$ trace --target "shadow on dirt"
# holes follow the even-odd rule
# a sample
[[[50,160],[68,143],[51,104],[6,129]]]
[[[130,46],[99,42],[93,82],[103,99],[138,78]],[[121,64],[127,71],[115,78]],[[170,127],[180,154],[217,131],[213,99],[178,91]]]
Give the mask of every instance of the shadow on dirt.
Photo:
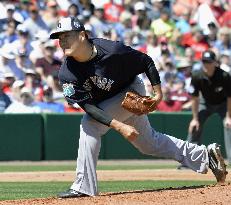
[[[100,196],[106,196],[121,195],[126,194],[141,193],[158,192],[172,190],[189,190],[203,188],[214,186],[216,185],[201,185],[199,186],[189,186],[177,187],[173,187],[157,189],[140,190],[128,191],[118,192],[112,193],[108,192],[104,194],[105,193],[100,194]]]

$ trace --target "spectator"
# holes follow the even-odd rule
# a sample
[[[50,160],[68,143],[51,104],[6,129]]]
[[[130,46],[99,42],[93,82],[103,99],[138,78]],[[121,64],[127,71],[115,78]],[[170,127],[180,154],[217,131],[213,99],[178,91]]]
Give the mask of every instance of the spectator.
[[[165,0],[151,0],[151,6],[147,12],[147,14],[149,18],[150,19],[151,19],[155,20],[160,18],[161,11],[166,8],[165,5]]]
[[[134,14],[132,18],[133,27],[136,31],[143,32],[149,29],[151,24],[151,20],[148,18],[146,10],[146,6],[144,2],[140,1],[136,2],[134,5],[135,16]]]
[[[47,8],[43,14],[42,18],[43,20],[49,28],[49,30],[52,30],[56,28],[59,18],[59,10],[57,2],[54,0],[48,0],[46,4]]]
[[[16,79],[15,78],[14,74],[12,73],[5,73],[4,76],[4,83],[2,88],[4,93],[7,94],[11,99],[12,97],[12,86]]]
[[[31,46],[31,42],[29,30],[27,30],[24,26],[20,24],[20,25],[17,26],[17,29],[18,39],[13,42],[10,44],[9,44],[11,51],[16,52],[19,50],[24,50],[29,56],[30,54],[33,49],[32,44]]]
[[[193,17],[193,19],[201,29],[203,33],[203,34],[207,35],[209,32],[208,24],[212,22],[216,25],[218,26],[218,23],[213,11],[213,9],[211,7],[212,4],[207,2],[207,1],[202,2],[204,3],[200,3]],[[214,0],[209,0],[212,1]]]
[[[131,22],[132,14],[128,11],[123,11],[120,16],[120,20],[119,22],[115,24],[114,28],[119,40],[124,41],[124,36],[125,36],[127,32],[131,32],[132,30],[132,20]]]
[[[30,61],[28,57],[29,57],[25,50],[23,49],[19,50],[17,50],[15,54],[15,61],[17,68],[23,72],[23,80],[24,78],[24,74],[26,71],[26,70],[30,69],[34,69],[32,62]],[[20,79],[19,77],[18,79]]]
[[[7,26],[5,32],[3,33],[1,33],[0,38],[0,45],[1,47],[5,45],[3,44],[8,44],[13,42],[13,41],[17,40],[16,27],[17,26],[16,22],[11,20],[12,21],[8,21],[7,24]]]
[[[161,47],[159,43],[158,42],[157,36],[152,32],[150,31],[146,33],[146,36],[145,43],[139,50],[147,54],[156,62],[158,62],[159,57],[161,56]]]
[[[11,100],[14,101],[19,101],[20,99],[21,90],[25,85],[24,81],[20,80],[16,80],[12,85],[12,93]]]
[[[156,35],[159,37],[160,36],[164,36],[168,38],[171,38],[174,30],[175,29],[175,25],[174,21],[169,17],[171,17],[170,14],[169,10],[165,9],[163,9],[161,13],[160,18],[156,19],[157,20],[152,21],[151,25],[151,29],[154,33]]]
[[[84,24],[89,37],[102,37],[106,39],[123,41],[127,45],[142,52],[146,53],[155,61],[157,69],[159,70],[163,89],[170,86],[174,95],[189,89],[189,81],[191,77],[191,71],[199,70],[203,67],[200,58],[202,52],[210,47],[216,53],[219,58],[221,69],[230,72],[230,54],[231,50],[229,22],[230,11],[230,5],[224,0],[222,4],[215,0],[209,0],[208,3],[197,0],[145,0],[147,1],[131,0],[120,1],[104,0],[100,1],[94,0],[48,0],[44,1],[26,0],[17,0],[10,4],[9,1],[0,2],[0,33],[0,78],[4,78],[9,83],[5,83],[3,90],[13,100],[15,87],[19,90],[22,86],[26,86],[32,93],[36,97],[36,101],[41,101],[43,96],[43,92],[41,84],[50,86],[53,91],[54,101],[63,103],[63,97],[55,75],[63,59],[63,52],[58,46],[59,42],[56,41],[49,46],[49,32],[55,27],[60,16],[77,16]],[[71,112],[82,111],[81,109],[73,109],[65,104],[65,111]],[[179,67],[182,62],[186,62],[192,66],[189,67]],[[141,75],[141,76],[146,83],[145,75]],[[1,30],[1,25],[4,25],[5,30]],[[147,82],[146,88],[149,90],[149,86]],[[184,85],[181,83],[184,79]]]
[[[56,49],[55,45],[53,41],[49,40],[44,44],[44,48],[43,51],[44,57],[37,60],[35,64],[35,69],[37,73],[39,73],[42,79],[42,80],[46,82],[46,79],[48,75],[53,73],[53,72],[58,70],[61,65],[61,61],[57,60],[54,56],[55,51]]]
[[[0,19],[0,30],[1,32],[5,30],[7,30],[7,28],[9,24],[9,22],[14,22],[15,26],[16,27],[20,22],[21,24],[22,20],[16,17],[18,16],[14,15],[16,14],[15,11],[15,6],[12,4],[7,4],[6,7],[6,17],[2,19]]]
[[[13,60],[15,59],[15,55],[9,46],[8,45],[10,44],[5,44],[4,46],[0,48],[0,73],[3,77],[6,73],[12,73],[14,69],[14,64],[15,64]]]
[[[35,91],[38,88],[40,88],[42,83],[41,82],[41,76],[33,70],[31,69],[27,69],[25,72],[25,78],[24,83],[25,81],[25,87],[29,89],[30,90],[33,95]]]
[[[49,34],[46,30],[42,30],[38,32],[35,36],[35,40],[31,42],[31,44],[33,48],[33,49],[30,54],[29,57],[29,58],[33,64],[35,64],[37,60],[37,59],[42,58],[44,57],[43,52],[44,48],[44,44],[49,40]]]
[[[36,106],[40,108],[42,112],[49,113],[63,113],[64,111],[64,105],[60,103],[54,102],[53,95],[53,93],[52,88],[48,87],[49,86],[44,86],[43,91],[43,95],[42,102],[36,102],[35,105]]]
[[[22,15],[23,21],[24,21],[29,18],[30,14],[29,13],[29,9],[32,4],[32,1],[30,0],[20,0],[19,5],[19,10],[21,17]]]
[[[195,60],[200,60],[202,53],[203,52],[209,48],[209,44],[206,42],[205,37],[202,30],[198,27],[193,27],[191,33],[184,34],[181,41],[181,45],[185,47],[191,47],[195,53]]]
[[[231,52],[229,51],[223,51],[222,53],[221,51],[220,58],[220,68],[225,71],[229,73],[231,76]]]
[[[230,2],[229,2],[227,10],[225,11],[219,19],[220,26],[222,27],[226,27],[231,28],[231,19],[230,21],[231,17],[231,6]]]
[[[3,79],[0,79],[0,113],[3,113],[7,107],[11,104],[11,100],[10,100],[9,96],[8,96],[4,93],[2,89],[3,83]]]
[[[56,72],[52,72],[54,73],[48,75],[47,80],[47,85],[52,88],[53,94],[53,99],[55,102],[59,102],[63,103],[65,101],[64,98],[62,90],[62,88],[59,83],[58,74],[57,70]]]
[[[209,32],[207,36],[206,35],[207,40],[206,40],[210,46],[211,47],[213,47],[217,39],[218,27],[212,22],[208,24],[208,26]]]
[[[94,11],[94,13],[91,17],[89,22],[93,27],[96,33],[96,36],[100,37],[102,36],[104,31],[108,31],[109,27],[108,28],[108,23],[105,18],[104,15],[104,9],[101,7],[96,7]]]
[[[15,101],[9,105],[5,111],[5,113],[39,113],[41,112],[39,108],[34,106],[34,103],[33,96],[29,89],[25,87],[24,86],[21,90],[19,102]]]
[[[79,0],[79,2],[82,8],[81,9],[80,13],[81,13],[85,10],[91,11],[90,12],[92,15],[94,10],[94,6],[91,1],[92,0]]]
[[[78,5],[73,3],[74,4],[71,4],[68,8],[67,13],[68,11],[68,16],[77,17],[79,15],[80,15],[79,9]]]
[[[35,35],[41,30],[51,31],[47,25],[42,19],[39,14],[39,11],[37,7],[33,5],[32,4],[29,8],[30,15],[28,19],[23,23],[24,28],[28,30],[32,39],[34,40],[35,39]]]
[[[185,88],[185,83],[182,79],[176,78],[174,85],[175,91],[171,92],[170,97],[171,100],[177,102],[179,102],[181,105],[181,111],[187,111],[191,110],[191,100],[190,102],[191,97],[188,93]]]
[[[163,99],[157,106],[157,111],[168,112],[181,111],[182,109],[182,105],[179,101],[175,101],[171,99],[171,91],[169,87],[165,87],[162,89],[163,93]]]
[[[189,22],[191,14],[190,13],[187,9],[182,15],[183,16],[178,17],[176,24],[176,28],[178,29],[181,34],[187,33],[190,32],[191,27],[190,26]]]
[[[100,7],[104,10],[104,16],[106,21],[110,23],[115,23],[119,21],[119,18],[121,14],[124,10],[123,6],[120,5],[113,2],[113,0],[108,1],[110,2],[104,4],[104,7]],[[101,5],[95,5],[96,9],[98,8],[96,7]]]
[[[187,91],[189,91],[190,86],[191,82],[192,64],[193,66],[192,62],[188,61],[188,59],[187,58],[183,58],[177,63],[176,68],[177,66],[177,78],[178,78],[182,81],[184,82],[184,89]]]
[[[231,31],[230,29],[226,27],[222,27],[222,29],[221,27],[218,33],[218,38],[216,42],[214,43],[214,47],[218,53],[220,53],[226,50],[229,50],[227,51],[231,52]]]

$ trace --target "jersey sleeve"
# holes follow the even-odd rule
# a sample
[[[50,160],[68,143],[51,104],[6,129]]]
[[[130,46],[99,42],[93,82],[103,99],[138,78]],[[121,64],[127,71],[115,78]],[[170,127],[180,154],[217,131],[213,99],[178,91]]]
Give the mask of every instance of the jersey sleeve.
[[[149,79],[152,85],[156,85],[161,83],[160,80],[159,74],[154,63],[154,62],[151,57],[146,54],[131,48],[131,47],[123,45],[121,49],[120,55],[123,61],[124,68],[125,72],[126,70],[130,73],[134,75],[138,75],[142,73],[145,73]]]

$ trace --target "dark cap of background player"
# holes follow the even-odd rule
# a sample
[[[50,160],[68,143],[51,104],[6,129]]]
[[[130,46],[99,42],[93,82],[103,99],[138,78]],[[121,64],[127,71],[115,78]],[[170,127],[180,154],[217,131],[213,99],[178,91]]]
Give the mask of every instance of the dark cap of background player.
[[[50,34],[50,38],[53,39],[58,39],[60,34],[65,33],[63,32],[74,31],[85,31],[85,27],[84,26],[80,21],[78,18],[74,17],[66,17],[61,19],[60,19],[57,26],[56,31],[55,31]]]
[[[202,53],[202,59],[201,57],[202,62],[208,62],[208,63],[216,61],[216,55],[213,51],[209,50],[205,51]]]

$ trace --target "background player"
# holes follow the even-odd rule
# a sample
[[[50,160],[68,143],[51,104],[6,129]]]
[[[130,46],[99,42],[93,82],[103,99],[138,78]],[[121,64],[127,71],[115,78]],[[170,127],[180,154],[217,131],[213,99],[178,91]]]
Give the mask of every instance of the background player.
[[[227,158],[231,164],[231,76],[226,72],[221,69],[216,59],[216,54],[212,51],[209,50],[202,53],[202,69],[193,73],[192,78],[191,84],[192,106],[192,110],[193,118],[189,126],[189,142],[201,144],[201,137],[203,126],[206,121],[212,114],[216,113],[220,116],[223,121],[224,127],[224,139]],[[202,94],[199,96],[200,92]]]

